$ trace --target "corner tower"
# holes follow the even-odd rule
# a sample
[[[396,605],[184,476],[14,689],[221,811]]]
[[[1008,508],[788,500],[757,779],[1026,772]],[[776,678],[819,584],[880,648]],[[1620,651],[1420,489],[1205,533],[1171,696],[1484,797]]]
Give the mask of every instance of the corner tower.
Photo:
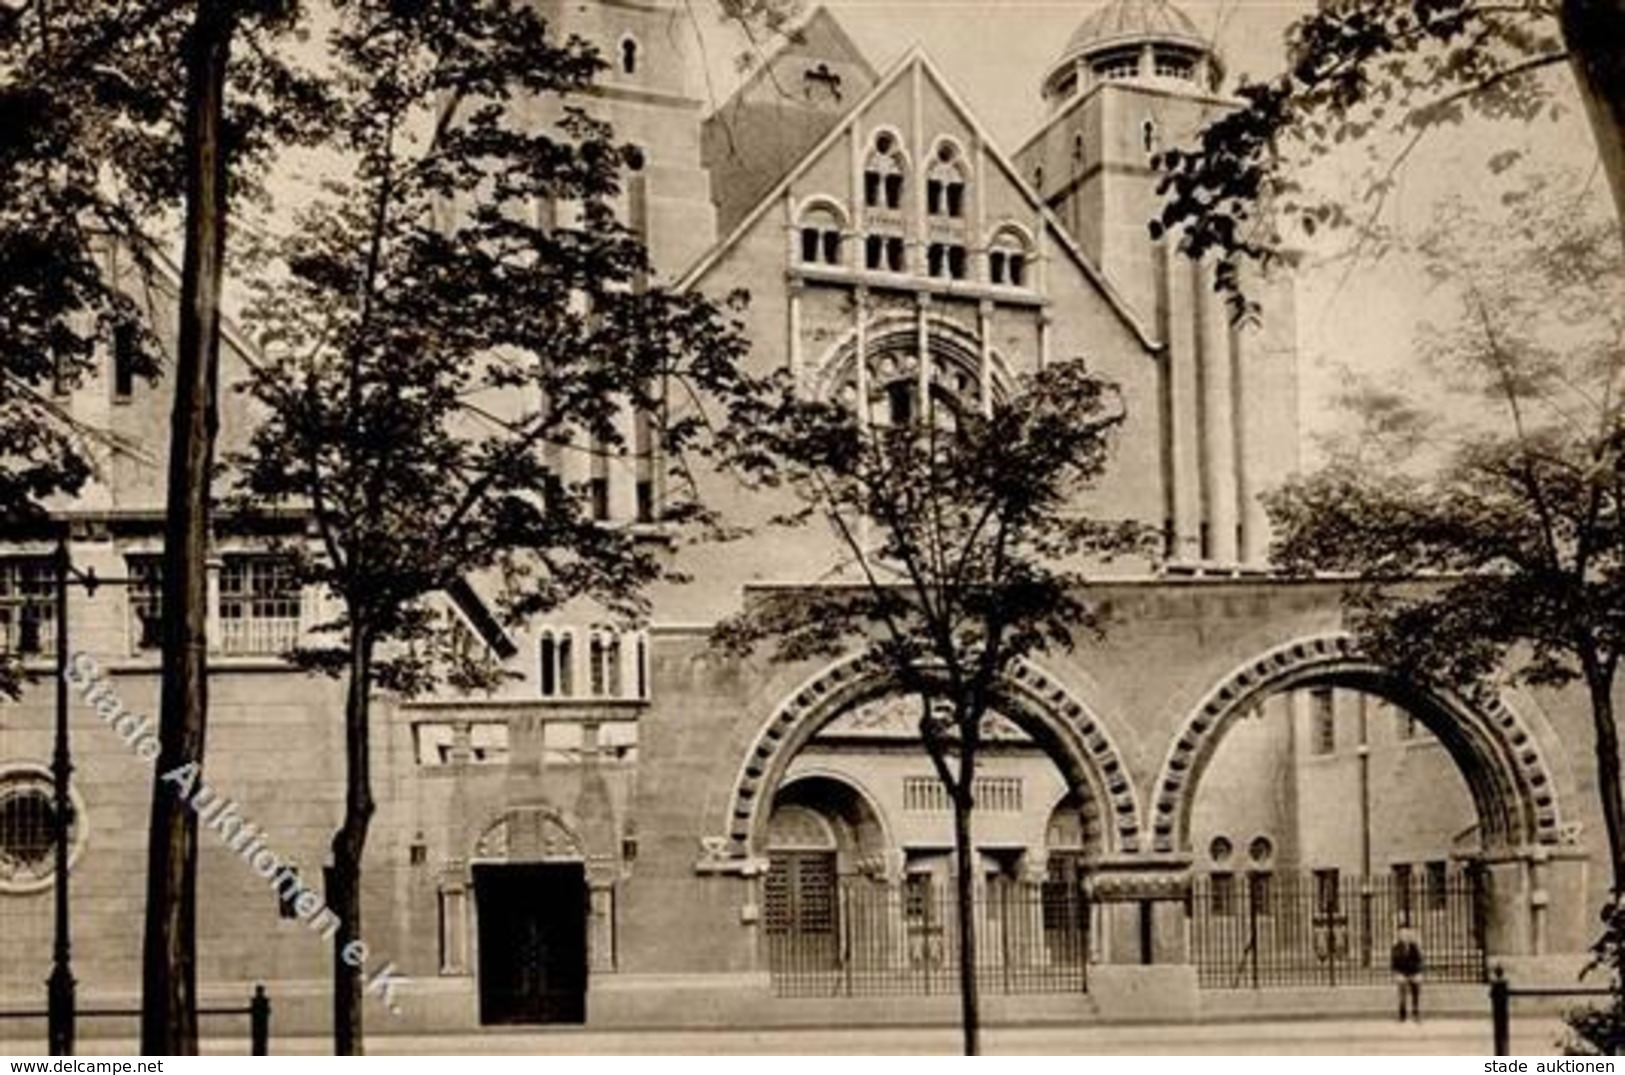
[[[1147,222],[1161,210],[1151,158],[1159,149],[1188,141],[1202,125],[1232,105],[1217,93],[1224,71],[1221,57],[1188,16],[1166,0],[1111,0],[1082,21],[1058,57],[1043,74],[1040,90],[1048,112],[1042,129],[1016,155],[1025,176],[1102,269],[1136,306],[1149,313],[1154,305],[1152,273],[1148,262]]]
[[[1212,263],[1192,261],[1177,252],[1177,237],[1153,242],[1148,226],[1163,210],[1153,158],[1165,148],[1190,145],[1202,127],[1238,104],[1220,93],[1225,67],[1213,42],[1169,0],[1110,0],[1085,17],[1039,83],[1048,114],[1040,130],[1015,156],[1022,174],[1127,302],[1156,326],[1161,343],[1158,405],[1166,554],[1171,567],[1226,571],[1263,562],[1269,543],[1268,523],[1258,494],[1280,483],[1298,465],[1296,330],[1290,279],[1250,279],[1246,286],[1265,311],[1260,321],[1234,324],[1223,296],[1215,293]]]
[[[660,277],[673,280],[716,241],[716,216],[711,200],[709,178],[701,166],[700,137],[701,102],[690,93],[693,29],[686,8],[672,0],[534,0],[532,4],[559,40],[576,35],[593,45],[607,65],[582,103],[589,113],[613,125],[617,140],[639,147],[642,160],[625,178],[623,219],[642,234]]]

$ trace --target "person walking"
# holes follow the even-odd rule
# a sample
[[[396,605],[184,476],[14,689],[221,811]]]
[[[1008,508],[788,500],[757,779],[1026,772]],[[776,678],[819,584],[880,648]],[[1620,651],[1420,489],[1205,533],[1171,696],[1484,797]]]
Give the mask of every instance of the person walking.
[[[1420,1022],[1420,998],[1424,958],[1418,935],[1407,920],[1400,922],[1392,949],[1390,962],[1398,993],[1398,1017],[1401,1022],[1405,1021],[1408,1011],[1413,1021]]]

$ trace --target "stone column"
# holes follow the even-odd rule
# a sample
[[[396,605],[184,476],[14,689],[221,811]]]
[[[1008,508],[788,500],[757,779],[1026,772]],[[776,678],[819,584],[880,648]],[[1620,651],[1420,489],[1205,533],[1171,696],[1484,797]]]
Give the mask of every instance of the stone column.
[[[469,910],[468,883],[459,871],[442,883],[439,893],[440,911],[440,959],[439,974],[444,975],[467,975],[470,971],[469,949]]]
[[[979,406],[984,417],[991,417],[993,408],[993,366],[992,341],[994,305],[990,299],[979,302],[978,313],[978,378]]]
[[[1159,267],[1161,331],[1165,345],[1163,358],[1162,415],[1168,521],[1172,531],[1169,554],[1172,560],[1188,562],[1200,553],[1200,501],[1198,419],[1195,318],[1191,307],[1198,291],[1193,286],[1195,272],[1181,271],[1178,262],[1183,259],[1170,241],[1162,241],[1157,262]]]
[[[805,387],[804,382],[806,375],[804,367],[801,322],[803,289],[799,280],[792,280],[787,287],[788,368],[794,388],[800,393]]]
[[[1215,272],[1210,262],[1200,265],[1195,305],[1198,321],[1202,421],[1203,497],[1208,534],[1206,559],[1229,565],[1237,561],[1237,491],[1235,469],[1236,444],[1234,433],[1229,319],[1223,298],[1214,292]]]
[[[222,629],[220,612],[221,598],[221,573],[223,562],[221,555],[211,553],[206,562],[206,628],[209,650],[218,651],[223,648]]]
[[[867,338],[868,293],[865,289],[859,289],[854,296],[855,326],[854,341],[854,383],[856,396],[857,422],[861,430],[866,430],[869,424],[869,380],[867,364]]]
[[[929,321],[930,295],[923,292],[917,295],[916,312],[916,368],[917,385],[916,390],[919,412],[915,417],[917,423],[931,422],[931,392],[932,372],[930,350]]]
[[[589,972],[593,974],[616,971],[613,905],[616,867],[614,863],[593,862],[587,866],[587,880],[589,891],[587,937]]]
[[[1485,946],[1486,953],[1492,963],[1499,957],[1523,957],[1531,954],[1532,948],[1530,905],[1531,890],[1528,864],[1520,855],[1486,859],[1484,872]]]

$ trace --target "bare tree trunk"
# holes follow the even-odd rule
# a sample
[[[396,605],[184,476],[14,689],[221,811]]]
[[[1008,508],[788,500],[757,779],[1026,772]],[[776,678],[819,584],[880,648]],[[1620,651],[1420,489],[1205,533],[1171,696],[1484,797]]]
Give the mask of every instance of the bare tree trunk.
[[[1597,775],[1611,868],[1612,892],[1616,902],[1625,899],[1625,800],[1622,796],[1620,742],[1612,696],[1613,681],[1593,659],[1584,659],[1583,664],[1592,711]]]
[[[144,1054],[191,1055],[197,1053],[196,932],[197,820],[188,803],[161,777],[176,768],[203,761],[207,715],[207,559],[210,525],[210,479],[216,430],[220,299],[227,211],[227,162],[222,137],[225,84],[232,24],[225,0],[199,0],[187,48],[188,81],[185,141],[187,178],[185,240],[174,384],[163,569],[163,635],[159,757],[154,779],[149,834],[148,884],[144,938],[141,1046]]]
[[[964,1054],[970,1056],[980,1055],[979,986],[977,972],[977,943],[975,913],[975,879],[974,850],[972,842],[972,803],[969,797],[969,780],[964,780],[967,786],[963,794],[952,788],[956,875],[956,894],[960,967],[960,985]]]
[[[346,805],[343,823],[332,839],[333,865],[328,878],[329,904],[340,920],[334,941],[333,1035],[335,1055],[360,1055],[364,1052],[362,991],[364,967],[351,945],[361,942],[361,866],[370,820],[376,808],[370,788],[370,752],[369,721],[373,643],[365,630],[352,634],[349,678],[345,715],[346,753]]]
[[[1596,140],[1602,164],[1610,182],[1623,242],[1625,238],[1625,0],[1563,0],[1560,12],[1561,25],[1577,84]]]

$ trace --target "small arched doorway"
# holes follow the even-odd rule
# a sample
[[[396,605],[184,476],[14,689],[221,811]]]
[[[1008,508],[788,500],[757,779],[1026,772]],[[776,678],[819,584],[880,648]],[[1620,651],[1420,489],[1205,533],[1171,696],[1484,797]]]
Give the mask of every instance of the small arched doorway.
[[[588,889],[580,843],[556,812],[544,806],[515,807],[486,829],[477,842],[471,864],[477,926],[480,1021],[484,1025],[570,1023],[584,1023],[588,971],[587,954]]]

